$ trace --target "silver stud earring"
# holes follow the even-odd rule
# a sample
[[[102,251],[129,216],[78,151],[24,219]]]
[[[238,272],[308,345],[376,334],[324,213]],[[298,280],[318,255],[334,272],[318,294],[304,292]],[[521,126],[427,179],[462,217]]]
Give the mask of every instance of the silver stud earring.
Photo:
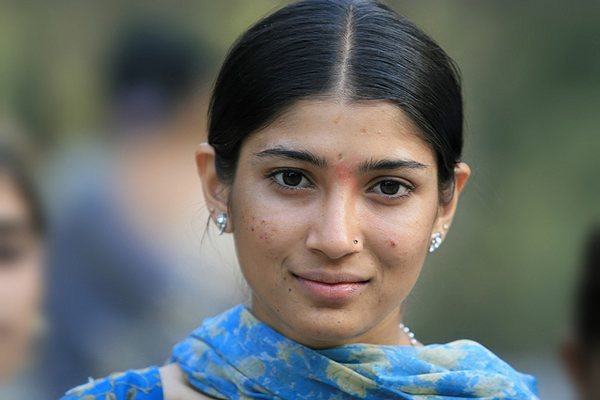
[[[227,228],[228,220],[227,214],[224,212],[222,212],[217,215],[216,221],[218,228],[218,235],[222,235],[226,228]]]
[[[442,234],[441,232],[437,232],[433,234],[432,233],[430,246],[429,248],[429,252],[432,253],[433,252],[441,246],[442,242]]]

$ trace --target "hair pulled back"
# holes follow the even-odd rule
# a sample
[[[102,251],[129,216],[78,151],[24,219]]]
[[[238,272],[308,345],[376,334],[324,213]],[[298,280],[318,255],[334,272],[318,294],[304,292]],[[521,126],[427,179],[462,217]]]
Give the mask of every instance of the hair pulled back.
[[[459,74],[452,60],[432,39],[410,22],[385,5],[373,0],[303,0],[287,6],[257,22],[236,41],[225,60],[215,84],[209,108],[209,143],[215,148],[217,173],[222,182],[231,183],[234,179],[241,146],[249,135],[267,126],[299,100],[308,99],[340,99],[347,102],[391,101],[403,110],[421,131],[422,137],[432,148],[436,156],[440,194],[453,187],[455,167],[460,158],[463,142],[463,109]]]

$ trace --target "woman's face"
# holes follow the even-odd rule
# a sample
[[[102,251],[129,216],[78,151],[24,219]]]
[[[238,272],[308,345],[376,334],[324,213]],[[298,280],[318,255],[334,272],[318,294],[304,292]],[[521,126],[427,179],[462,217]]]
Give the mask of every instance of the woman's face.
[[[40,241],[31,224],[31,215],[26,203],[10,177],[0,171],[0,380],[5,379],[17,371],[29,352],[40,311],[40,302],[42,287],[42,254]]]
[[[400,306],[417,280],[429,246],[431,234],[442,230],[442,225],[450,222],[452,212],[440,207],[435,157],[410,120],[395,106],[386,102],[371,102],[363,104],[343,104],[332,101],[301,101],[271,125],[246,139],[242,147],[234,183],[229,189],[229,216],[241,269],[252,290],[252,309],[256,317],[289,338],[313,348],[321,348],[356,342],[388,345],[407,344],[407,339],[399,334]]]

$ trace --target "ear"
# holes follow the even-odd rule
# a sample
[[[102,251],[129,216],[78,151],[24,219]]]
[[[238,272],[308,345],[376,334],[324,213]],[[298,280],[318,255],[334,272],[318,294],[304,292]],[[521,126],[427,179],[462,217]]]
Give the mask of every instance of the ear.
[[[434,228],[433,232],[441,232],[444,238],[452,222],[457,206],[459,197],[471,173],[469,166],[465,163],[459,162],[455,168],[455,181],[454,190],[452,194],[452,197],[448,203],[441,206],[438,212],[438,216]]]
[[[225,232],[233,232],[233,223],[228,208],[229,186],[222,182],[217,176],[215,162],[215,151],[213,147],[207,143],[201,143],[196,150],[195,156],[198,172],[202,182],[202,186],[207,208],[210,210],[211,218],[216,225],[216,218],[219,213],[224,212],[228,214],[229,220]]]

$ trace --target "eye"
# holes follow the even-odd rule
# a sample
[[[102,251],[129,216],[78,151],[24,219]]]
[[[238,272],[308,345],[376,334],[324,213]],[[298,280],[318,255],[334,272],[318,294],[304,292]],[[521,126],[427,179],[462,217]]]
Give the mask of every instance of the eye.
[[[288,188],[300,188],[309,187],[311,184],[304,174],[298,171],[294,170],[286,170],[277,172],[272,175],[272,179],[277,183],[282,186]]]
[[[372,191],[377,194],[389,197],[401,197],[411,194],[412,188],[400,181],[391,179],[387,179],[380,181],[371,188],[371,192]]]

